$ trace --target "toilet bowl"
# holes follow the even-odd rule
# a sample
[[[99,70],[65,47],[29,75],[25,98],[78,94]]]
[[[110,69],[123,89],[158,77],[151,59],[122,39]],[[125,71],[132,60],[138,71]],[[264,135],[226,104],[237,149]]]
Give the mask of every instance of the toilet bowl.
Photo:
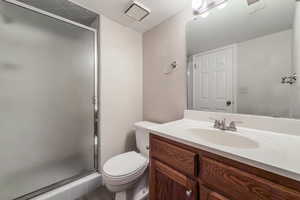
[[[130,189],[134,189],[133,196],[135,200],[144,200],[148,193],[148,185],[145,180],[148,180],[147,174],[147,170],[149,162],[149,133],[147,129],[151,126],[158,125],[150,122],[143,122],[139,122],[135,124],[135,133],[138,152],[133,151],[124,153],[116,156],[110,159],[104,164],[103,169],[103,178],[105,185],[111,192],[115,193],[115,200],[126,200],[127,198],[126,192]]]
[[[137,181],[139,177],[141,177],[147,168],[148,164],[148,159],[147,159],[141,155],[135,152],[126,152],[128,153],[121,154],[112,158],[105,163],[103,169],[103,177],[106,185],[109,190],[113,192],[119,192],[127,189],[134,185]]]

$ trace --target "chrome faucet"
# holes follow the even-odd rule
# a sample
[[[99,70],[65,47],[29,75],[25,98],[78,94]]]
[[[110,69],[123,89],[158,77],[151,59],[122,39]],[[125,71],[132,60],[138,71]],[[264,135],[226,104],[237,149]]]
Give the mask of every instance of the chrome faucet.
[[[227,119],[219,120],[214,119],[214,128],[225,131],[226,130],[231,131],[235,131],[233,132],[237,131],[236,123],[241,123],[243,122],[236,121],[232,121],[229,123],[229,127],[228,125],[227,127],[226,120]]]

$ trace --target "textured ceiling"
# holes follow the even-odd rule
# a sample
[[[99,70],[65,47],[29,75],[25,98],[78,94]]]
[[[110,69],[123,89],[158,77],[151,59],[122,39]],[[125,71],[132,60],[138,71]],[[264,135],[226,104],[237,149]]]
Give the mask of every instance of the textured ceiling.
[[[57,15],[68,19],[88,26],[96,19],[97,19],[98,15],[95,13],[77,5],[70,1],[66,0],[17,0],[19,1],[46,11]]]
[[[139,32],[144,32],[150,29],[159,24],[170,17],[183,10],[191,0],[135,0],[141,3],[146,7],[151,10],[151,14],[145,18],[142,22],[135,21],[130,18],[125,16],[124,12],[129,6],[133,0],[70,0],[77,3],[96,12],[104,15],[123,25],[131,28]]]
[[[123,25],[133,29],[139,32],[144,32],[152,28],[172,16],[184,9],[190,0],[135,0],[139,3],[143,4],[147,8],[151,10],[151,14],[148,16],[141,22],[136,21],[129,17],[124,15],[124,11],[130,6],[133,0],[65,0],[17,0],[25,3],[44,10],[80,23],[88,25],[95,20],[96,14],[102,14],[111,19]],[[76,4],[82,6],[81,8],[75,5]],[[90,10],[94,12],[88,11]]]

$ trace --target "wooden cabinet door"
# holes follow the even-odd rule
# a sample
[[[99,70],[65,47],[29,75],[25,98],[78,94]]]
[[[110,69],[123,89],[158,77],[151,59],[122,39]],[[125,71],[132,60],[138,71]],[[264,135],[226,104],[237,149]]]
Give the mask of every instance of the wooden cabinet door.
[[[191,179],[179,172],[156,160],[152,158],[150,169],[150,200],[197,200],[198,196],[197,182]]]
[[[200,200],[230,200],[225,197],[217,193],[212,191],[201,185],[200,188]]]
[[[266,179],[262,178],[226,164],[206,157],[202,157],[201,162],[201,171],[200,175],[202,183],[203,184],[224,194],[232,199],[239,200],[300,200],[300,194],[299,192],[278,184]]]

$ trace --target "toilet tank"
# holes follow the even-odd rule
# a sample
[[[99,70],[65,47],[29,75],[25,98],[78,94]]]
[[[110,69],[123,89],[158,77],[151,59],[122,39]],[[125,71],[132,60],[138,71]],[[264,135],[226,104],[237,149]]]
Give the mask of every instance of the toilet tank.
[[[146,157],[149,157],[149,137],[150,135],[148,130],[147,130],[149,127],[159,125],[156,123],[149,122],[145,121],[140,122],[134,123],[137,148],[142,155]]]

